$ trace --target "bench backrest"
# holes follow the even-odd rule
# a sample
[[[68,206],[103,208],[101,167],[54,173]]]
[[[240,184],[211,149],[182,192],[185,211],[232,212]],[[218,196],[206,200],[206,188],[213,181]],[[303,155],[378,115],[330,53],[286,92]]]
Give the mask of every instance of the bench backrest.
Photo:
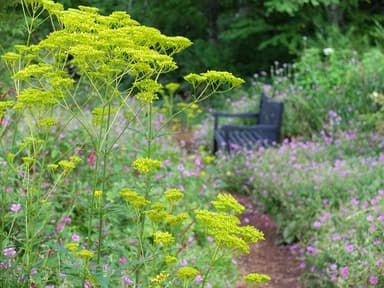
[[[281,127],[282,123],[282,118],[284,107],[283,103],[279,102],[275,102],[273,101],[268,97],[264,95],[263,94],[261,99],[260,106],[260,110],[258,119],[257,124],[267,125],[271,125],[279,127]]]

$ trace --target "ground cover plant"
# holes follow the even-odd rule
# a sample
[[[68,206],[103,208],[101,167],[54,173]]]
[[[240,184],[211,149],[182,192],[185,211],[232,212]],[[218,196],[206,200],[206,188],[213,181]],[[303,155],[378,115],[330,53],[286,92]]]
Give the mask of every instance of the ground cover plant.
[[[304,50],[300,59],[293,65],[274,63],[268,80],[267,73],[255,74],[252,88],[228,102],[223,109],[236,112],[258,111],[253,105],[257,103],[261,93],[265,93],[285,103],[284,138],[273,147],[257,147],[252,150],[244,150],[238,147],[233,147],[234,152],[230,155],[220,152],[216,158],[217,186],[228,191],[249,194],[253,197],[254,203],[273,217],[280,229],[282,242],[290,245],[302,262],[304,287],[381,287],[383,269],[381,244],[383,229],[384,146],[383,123],[383,88],[381,79],[383,54],[379,49],[369,49],[363,53],[342,49],[332,48],[324,49],[312,48]]]
[[[231,156],[221,152],[217,155],[218,185],[229,191],[250,194],[262,210],[272,215],[279,227],[282,235],[282,242],[291,243],[292,250],[302,259],[303,279],[306,287],[380,287],[382,280],[382,255],[381,242],[383,214],[384,136],[379,129],[375,131],[367,131],[355,124],[348,130],[343,131],[341,121],[335,121],[335,117],[340,117],[333,110],[328,113],[328,122],[320,133],[307,140],[291,138],[271,148],[260,147],[255,150],[235,150]],[[381,93],[365,95],[371,97],[381,106]],[[376,119],[381,119],[379,111]],[[376,127],[381,127],[378,120]]]
[[[108,16],[101,15],[96,8],[81,6],[65,10],[61,5],[49,0],[26,0],[20,2],[25,18],[27,35],[26,45],[15,45],[15,51],[6,53],[2,58],[11,72],[16,96],[8,92],[0,102],[1,132],[1,187],[0,280],[3,287],[232,287],[237,277],[231,266],[231,255],[249,252],[249,245],[263,239],[263,233],[251,226],[241,226],[237,216],[244,209],[231,195],[220,193],[214,199],[208,173],[211,158],[202,152],[191,159],[183,160],[183,152],[173,143],[172,130],[174,117],[188,111],[213,94],[223,93],[239,85],[244,81],[227,72],[210,71],[199,74],[188,74],[185,79],[193,89],[191,103],[174,111],[164,110],[156,104],[162,89],[161,76],[178,68],[172,57],[192,44],[188,39],[181,37],[168,37],[153,28],[143,26],[123,12],[114,12]],[[52,32],[42,41],[33,44],[33,34],[41,22],[38,18],[52,22]],[[246,281],[257,284],[268,280],[268,276],[252,273],[245,277]]]

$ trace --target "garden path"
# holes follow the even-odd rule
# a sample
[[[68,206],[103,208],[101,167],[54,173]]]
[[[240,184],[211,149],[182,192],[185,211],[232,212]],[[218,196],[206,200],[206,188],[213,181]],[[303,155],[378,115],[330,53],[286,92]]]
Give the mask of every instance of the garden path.
[[[251,246],[251,252],[247,255],[241,257],[239,261],[240,267],[240,273],[244,275],[251,272],[266,274],[271,277],[271,281],[259,286],[263,288],[304,288],[303,284],[299,281],[300,273],[299,261],[291,252],[288,246],[278,245],[279,236],[275,225],[270,216],[260,213],[252,204],[250,197],[242,195],[233,195],[237,200],[246,207],[246,212],[240,216],[243,224],[252,225],[262,231],[265,236],[265,240]],[[237,285],[237,288],[246,288],[245,284],[241,282]]]

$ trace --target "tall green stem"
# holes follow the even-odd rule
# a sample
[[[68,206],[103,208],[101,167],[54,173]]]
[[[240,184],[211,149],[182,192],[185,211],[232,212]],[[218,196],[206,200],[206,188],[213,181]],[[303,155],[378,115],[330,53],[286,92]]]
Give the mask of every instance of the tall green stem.
[[[216,246],[216,247],[212,256],[209,263],[209,267],[214,267],[214,265],[217,260],[216,258],[220,248],[220,246]],[[200,287],[204,288],[208,279],[209,274],[212,270],[212,268],[209,268],[204,275],[203,281],[202,282],[202,286]]]
[[[102,232],[103,234],[104,218],[104,213],[105,191],[107,187],[106,183],[107,175],[107,168],[109,152],[108,147],[109,133],[109,129],[111,117],[111,105],[109,102],[107,109],[108,109],[107,116],[106,130],[105,141],[103,145],[103,159],[102,190],[102,194],[100,198],[99,205],[99,224],[98,247],[98,251],[97,264],[100,264],[101,258],[102,245],[103,237]]]
[[[151,156],[151,147],[153,138],[152,115],[153,111],[152,106],[152,104],[148,104],[148,111],[147,134],[147,148],[146,155],[149,159]],[[137,257],[139,261],[144,258],[144,248],[143,242],[145,222],[145,215],[141,213],[140,218],[139,239],[139,243],[140,247],[137,253]],[[147,200],[149,195],[152,188],[152,181],[151,176],[152,175],[148,174],[145,179],[145,194],[144,196]],[[136,269],[136,273],[135,275],[136,281],[136,285],[138,285],[140,278],[140,273],[139,269]]]

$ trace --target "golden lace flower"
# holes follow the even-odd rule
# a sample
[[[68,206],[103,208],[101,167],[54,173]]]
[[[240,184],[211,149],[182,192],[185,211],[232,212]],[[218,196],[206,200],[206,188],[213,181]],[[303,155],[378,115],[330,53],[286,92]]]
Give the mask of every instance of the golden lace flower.
[[[242,278],[248,283],[257,284],[261,284],[270,281],[271,279],[268,275],[255,273],[250,273],[246,275]]]
[[[60,3],[55,3],[54,1],[50,0],[42,0],[42,2],[44,9],[48,11],[51,14],[55,14],[59,12],[64,10],[64,8],[62,4]]]
[[[159,246],[165,247],[169,246],[173,244],[175,240],[173,236],[173,235],[168,232],[164,232],[158,231],[154,233],[154,243]]]
[[[143,104],[149,104],[153,102],[154,101],[159,99],[157,94],[150,91],[141,91],[143,92],[138,92],[135,96],[136,99]]]
[[[51,127],[56,125],[56,121],[52,118],[46,118],[38,120],[37,125],[39,127]]]
[[[161,167],[161,162],[157,160],[155,160],[148,158],[138,158],[140,159],[136,159],[133,164],[133,168],[137,171],[142,174],[149,174],[153,172]]]
[[[203,162],[206,164],[208,164],[212,163],[215,159],[215,157],[213,156],[209,155],[203,158]]]
[[[182,267],[176,272],[176,276],[180,279],[185,280],[196,278],[195,277],[200,274],[200,272],[196,269],[192,267],[188,266],[184,266],[186,267]]]
[[[240,78],[234,76],[232,73],[223,71],[216,71],[212,70],[204,73],[201,73],[202,76],[207,78],[209,80],[208,81],[225,83],[229,84],[234,87],[236,87],[244,83],[244,80]]]
[[[211,202],[214,207],[219,211],[226,212],[232,212],[237,215],[243,212],[245,208],[240,204],[237,201],[232,195],[220,193],[217,197],[217,200]]]
[[[15,157],[17,156],[13,153],[8,153],[7,156],[7,161],[9,162],[13,162]]]
[[[165,87],[169,92],[172,96],[180,87],[180,84],[178,83],[173,82],[166,84]]]
[[[18,104],[29,107],[35,105],[53,105],[59,102],[56,91],[52,91],[39,89],[35,88],[27,88],[23,90],[20,93],[17,98]]]
[[[12,63],[13,62],[15,62],[19,60],[21,56],[22,55],[13,52],[9,52],[0,57],[4,60],[4,61]]]
[[[207,232],[214,238],[216,243],[224,248],[234,250],[243,253],[249,253],[249,244],[257,242],[264,239],[263,233],[251,226],[240,226],[240,221],[236,216],[227,214],[223,212],[212,212],[205,210],[195,210],[197,222],[207,229]]]
[[[228,86],[231,88],[234,88],[244,83],[245,82],[241,78],[235,77],[232,73],[220,71],[216,71],[212,70],[204,73],[198,74],[196,74],[192,73],[184,77],[186,81],[191,83],[193,87],[197,87],[203,83],[211,84],[216,91],[219,87],[223,85]]]
[[[22,70],[18,71],[14,76],[15,79],[23,80],[27,80],[32,77],[36,78],[40,78],[44,76],[53,71],[53,66],[48,64],[42,63],[38,64],[32,64],[27,66]]]
[[[35,160],[33,157],[25,156],[27,157],[22,157],[23,162],[28,166],[34,164],[32,163],[36,162],[36,158]]]
[[[156,93],[160,92],[162,88],[162,85],[156,81],[151,79],[145,79],[135,83],[134,86],[135,87],[141,91],[144,91]]]
[[[94,253],[91,251],[84,249],[75,254],[79,257],[85,260],[88,260],[94,256]]]
[[[150,202],[149,200],[145,199],[145,197],[132,190],[128,188],[123,188],[120,192],[120,196],[126,200],[129,204],[130,205],[135,208],[141,208],[149,204]]]
[[[151,221],[155,223],[159,223],[163,221],[169,214],[166,211],[166,207],[163,203],[157,202],[156,202],[151,205],[151,209],[144,212],[144,213]]]
[[[160,273],[151,279],[151,282],[154,283],[161,283],[165,281],[169,276],[169,273],[163,271],[163,272]]]
[[[11,108],[15,105],[15,102],[13,101],[0,101],[0,113],[3,112],[4,112]]]
[[[76,242],[72,242],[65,244],[64,248],[65,247],[68,250],[72,252],[76,251],[78,248],[80,244]]]
[[[98,190],[94,192],[94,196],[97,198],[101,198],[101,197],[103,193],[102,191]]]
[[[192,86],[196,88],[197,87],[201,84],[205,82],[207,79],[206,77],[193,73],[191,73],[187,75],[183,78],[188,82],[191,83]]]
[[[173,188],[174,189],[168,189],[168,190],[164,192],[164,194],[167,200],[171,202],[175,202],[183,198],[184,197],[184,193],[181,190]]]
[[[73,161],[66,160],[63,160],[59,161],[58,165],[63,169],[65,173],[67,173],[74,169],[75,167],[75,163],[71,162]]]
[[[54,164],[48,164],[47,167],[52,170],[56,170],[59,166],[60,165]]]
[[[76,165],[81,162],[81,158],[75,155],[74,155],[70,157],[70,161],[72,162]]]
[[[181,213],[177,215],[168,214],[165,218],[165,223],[169,225],[175,226],[180,224],[189,218],[187,213]]]
[[[173,264],[177,262],[177,258],[173,256],[167,255],[165,258],[165,263],[168,265]]]

